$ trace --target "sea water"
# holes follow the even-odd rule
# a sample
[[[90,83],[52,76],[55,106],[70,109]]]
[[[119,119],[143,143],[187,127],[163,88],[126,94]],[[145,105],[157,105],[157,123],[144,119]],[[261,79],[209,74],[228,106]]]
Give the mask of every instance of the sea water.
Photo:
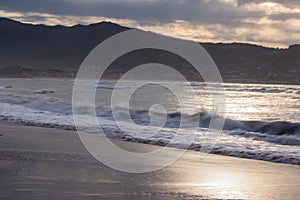
[[[93,134],[100,134],[99,129],[104,130],[106,136],[132,141],[160,145],[166,145],[178,134],[184,134],[186,138],[195,133],[194,128],[189,126],[181,127],[180,124],[183,119],[197,122],[196,136],[191,144],[188,144],[188,149],[199,150],[204,143],[213,145],[212,153],[254,159],[293,164],[300,164],[300,86],[296,85],[241,84],[220,84],[214,88],[213,93],[224,93],[225,100],[224,111],[220,115],[212,114],[214,107],[210,87],[214,87],[213,84],[207,84],[196,82],[187,83],[177,82],[151,83],[139,88],[133,88],[134,84],[128,83],[117,87],[114,81],[91,82],[86,84],[85,90],[96,91],[95,104],[96,116],[99,122],[98,126],[89,123],[92,117],[87,110],[90,105],[83,105],[80,111],[85,120],[81,127],[75,127],[72,109],[72,94],[74,79],[10,79],[1,78],[0,83],[0,120],[36,126],[75,130],[79,128]],[[127,107],[121,105],[111,105],[112,92],[135,90]],[[219,118],[225,120],[221,135],[210,138],[208,133],[216,131],[209,128],[209,123],[212,118]],[[184,103],[180,104],[176,94],[167,89],[168,84],[178,92],[183,91],[186,97]],[[160,112],[159,106],[152,114],[148,111],[153,104],[160,104],[164,109]],[[187,147],[184,140],[179,143],[171,145],[176,148]],[[132,121],[122,120],[122,116],[129,114]],[[119,116],[117,124],[113,111]],[[184,131],[178,132],[179,128]],[[151,118],[155,118],[154,123]]]

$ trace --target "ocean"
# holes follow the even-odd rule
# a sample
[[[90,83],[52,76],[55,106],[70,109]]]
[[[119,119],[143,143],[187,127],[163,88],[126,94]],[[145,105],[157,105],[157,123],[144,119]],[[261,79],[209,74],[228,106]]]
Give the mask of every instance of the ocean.
[[[180,104],[177,96],[165,87],[161,87],[159,83],[146,85],[137,89],[133,94],[127,107],[122,104],[122,98],[119,104],[113,104],[112,111],[111,94],[133,89],[133,84],[129,82],[124,86],[116,86],[114,81],[105,80],[98,83],[92,82],[86,84],[86,90],[96,90],[95,103],[96,115],[100,125],[96,127],[89,123],[91,116],[85,111],[91,108],[87,105],[83,105],[79,112],[86,119],[79,128],[93,134],[97,134],[100,128],[104,130],[106,136],[136,142],[140,142],[158,145],[166,145],[177,135],[179,127],[187,138],[193,133],[194,127],[185,126],[180,127],[181,120],[186,120],[197,123],[197,131],[194,139],[188,148],[192,150],[200,150],[204,140],[213,146],[211,153],[253,159],[300,165],[300,85],[292,85],[248,84],[216,84],[213,93],[221,93],[224,89],[225,99],[224,111],[221,116],[213,114],[212,96],[208,89],[206,84],[197,82],[186,83],[180,82],[166,82],[162,85],[169,85],[178,89],[175,91],[183,91],[186,98],[184,104]],[[73,118],[72,105],[72,94],[74,79],[51,79],[42,78],[30,79],[0,78],[0,120],[15,123],[20,123],[32,126],[48,127],[71,130],[76,130]],[[209,133],[217,131],[209,128],[210,119],[224,119],[222,134],[217,137],[213,133],[211,139]],[[184,140],[171,146],[177,148],[182,148],[186,145]],[[117,112],[118,118],[117,124],[113,111]],[[128,112],[132,121],[128,121],[126,117]],[[162,106],[150,107],[154,104]],[[197,98],[190,94],[196,93]],[[214,87],[213,83],[208,87]]]

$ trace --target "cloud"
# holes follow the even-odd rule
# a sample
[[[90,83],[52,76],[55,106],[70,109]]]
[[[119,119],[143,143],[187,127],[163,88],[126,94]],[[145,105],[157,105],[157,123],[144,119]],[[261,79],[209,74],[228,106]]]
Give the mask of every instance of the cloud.
[[[279,14],[274,14],[267,17],[270,19],[276,21],[284,21],[294,19],[300,19],[300,13],[277,13]],[[300,27],[300,24],[299,25]]]
[[[287,7],[299,7],[300,5],[300,1],[298,0],[237,0],[238,6],[242,6],[246,4],[251,4],[255,3],[253,4],[268,3],[274,3],[281,4]]]
[[[246,9],[250,7],[248,6],[237,7],[235,0],[109,0],[87,0],[83,1],[75,0],[15,0],[1,0],[0,9],[8,11],[29,12],[36,12],[57,15],[88,16],[92,16],[122,19],[130,19],[138,21],[151,21],[165,23],[169,23],[178,20],[182,20],[198,24],[213,24],[211,23],[225,24],[228,26],[238,26],[243,24],[243,19],[253,17],[260,18],[267,14],[263,9],[256,10],[255,8],[257,4],[253,4],[253,0],[251,9]],[[237,2],[245,2],[242,5],[250,4],[250,1],[246,0],[240,0]],[[289,14],[285,14],[285,17],[288,18]],[[272,0],[277,2],[277,1],[281,2],[281,0]]]
[[[36,0],[2,0],[0,7],[1,9],[10,11],[29,12],[37,12],[61,15],[92,16],[104,16],[110,18],[122,18],[138,20],[150,20],[164,22],[170,22],[176,20],[183,20],[200,23],[212,23],[216,22],[223,23],[231,23],[238,17],[245,17],[251,15],[260,15],[256,11],[246,13],[240,10],[238,10],[233,6],[235,2],[216,0],[147,0],[129,0],[121,1],[111,0],[113,1],[93,0],[82,1],[74,0],[42,0],[44,1]]]
[[[78,0],[2,0],[0,6],[0,12],[1,16],[5,16],[27,22],[73,25],[79,23],[86,24],[103,20],[109,20],[127,26],[136,27],[178,37],[198,40],[203,41],[237,41],[250,42],[262,44],[285,46],[300,41],[300,29],[299,25],[300,5],[298,0],[188,0],[84,0],[86,1]]]

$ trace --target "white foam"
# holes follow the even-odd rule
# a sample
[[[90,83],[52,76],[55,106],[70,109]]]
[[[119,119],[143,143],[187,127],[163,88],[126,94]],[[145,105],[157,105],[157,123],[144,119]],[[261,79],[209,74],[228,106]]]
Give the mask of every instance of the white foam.
[[[294,122],[284,122],[284,117],[282,121],[273,121],[256,120],[257,116],[269,115],[270,110],[257,115],[254,122],[249,122],[242,120],[225,119],[225,124],[223,134],[219,137],[216,145],[212,152],[219,154],[286,163],[300,164],[300,124],[295,122],[299,117],[296,112],[286,116],[293,116]],[[0,99],[0,114],[1,120],[31,125],[36,126],[75,130],[70,100],[61,100],[71,94],[72,82],[68,81],[62,83],[54,83],[58,85],[51,85],[52,81],[44,82],[38,79],[38,84],[34,80],[29,80],[29,87],[25,86],[22,79],[20,82],[23,89],[19,85],[15,85],[17,81],[6,82],[0,85],[11,85],[12,87],[1,88]],[[101,127],[90,124],[91,116],[86,115],[86,108],[82,107],[81,114],[85,116],[84,125],[78,128],[91,133],[99,133],[99,128],[103,128],[108,136],[136,142],[140,142],[161,145],[167,144],[178,134],[176,130],[182,117],[186,120],[196,121],[200,115],[200,128],[194,141],[189,148],[198,151],[203,144],[203,138],[206,142],[204,145],[213,144],[216,138],[207,138],[212,130],[207,129],[210,120],[212,116],[208,113],[204,111],[190,114],[185,114],[178,112],[168,114],[168,117],[165,128],[161,128],[153,126],[146,126],[149,122],[148,111],[140,110],[131,110],[131,116],[137,124],[133,125],[129,123],[121,121],[119,128],[113,120],[111,109],[99,106],[97,108],[97,114]],[[290,107],[285,110],[294,111],[297,107],[298,97],[299,87],[247,85],[237,85],[225,85],[225,88],[230,91],[230,94],[240,93],[247,98],[262,99],[263,95],[271,95],[271,100],[275,98],[273,95],[284,95],[279,98],[285,97],[290,99]],[[127,88],[114,88],[112,84],[104,82],[91,86],[100,90],[125,89]],[[204,84],[194,84],[198,88],[198,92],[206,95]],[[183,139],[179,144],[172,145],[177,148],[182,148],[186,146],[186,140]],[[187,139],[191,134],[189,127],[186,126],[183,133]],[[241,110],[240,116],[246,113],[248,117],[257,113],[247,113]],[[116,108],[120,114],[128,112],[121,108]],[[244,107],[244,103],[236,102],[234,105]],[[182,88],[186,85],[175,83]],[[162,117],[159,113],[155,113],[156,117]],[[44,89],[49,87],[57,89]],[[69,94],[64,94],[66,90]],[[284,116],[284,111],[280,116]],[[190,106],[194,105],[192,101]],[[275,106],[271,105],[269,109]],[[37,87],[39,83],[41,86]]]
[[[215,147],[212,152],[219,154],[256,159],[295,164],[300,164],[300,147],[298,146],[282,145],[266,142],[265,139],[259,140],[257,139],[262,136],[257,133],[248,132],[241,130],[236,130],[232,131],[225,131],[220,137]],[[7,121],[27,124],[36,126],[75,130],[75,127],[72,115],[63,114],[51,111],[47,111],[10,103],[0,103],[0,115],[3,121]],[[149,126],[134,126],[134,132],[125,132],[119,130],[125,130],[132,129],[132,125],[125,122],[119,123],[120,127],[116,126],[115,122],[108,118],[100,117],[99,120],[101,127],[109,137],[113,137],[135,142],[139,142],[160,145],[166,145],[178,134],[173,128],[165,128],[161,129],[157,127]],[[209,130],[205,128],[201,128],[197,134],[197,136],[192,144],[191,143],[190,149],[198,151],[203,144],[203,139],[205,136],[205,145],[212,144],[214,143],[216,138],[207,138]],[[99,133],[99,127],[96,127],[89,123],[91,116],[85,116],[84,127],[79,127],[79,129],[95,134]],[[182,148],[186,146],[185,139],[173,146],[177,148]],[[287,143],[291,142],[295,145],[300,145],[293,140],[292,136],[288,137],[283,140]],[[191,135],[188,128],[183,132],[187,138]],[[267,140],[276,139],[276,137],[269,136]],[[277,153],[280,152],[280,157]]]

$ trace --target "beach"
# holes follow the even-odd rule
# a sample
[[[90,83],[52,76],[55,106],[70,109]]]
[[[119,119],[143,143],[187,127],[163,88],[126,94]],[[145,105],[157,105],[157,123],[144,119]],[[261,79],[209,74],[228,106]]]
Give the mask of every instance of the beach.
[[[81,143],[76,131],[71,131],[49,128],[42,128],[1,122],[0,139],[0,172],[1,176],[0,187],[0,199],[123,199],[220,199],[297,199],[300,194],[299,188],[300,184],[300,166],[261,161],[216,155],[209,155],[203,159],[199,159],[199,153],[192,151],[187,151],[183,157],[168,167],[155,172],[143,174],[131,174],[116,171],[105,166],[91,156]],[[120,141],[114,141],[120,146],[131,151],[142,152],[152,151],[157,146]]]
[[[300,200],[300,25],[300,1],[250,0],[245,1],[235,0],[160,1],[156,0],[73,1],[62,0],[39,3],[35,1],[12,1],[2,0],[0,4],[0,194],[0,200],[66,200],[86,200],[90,199],[103,200]]]

